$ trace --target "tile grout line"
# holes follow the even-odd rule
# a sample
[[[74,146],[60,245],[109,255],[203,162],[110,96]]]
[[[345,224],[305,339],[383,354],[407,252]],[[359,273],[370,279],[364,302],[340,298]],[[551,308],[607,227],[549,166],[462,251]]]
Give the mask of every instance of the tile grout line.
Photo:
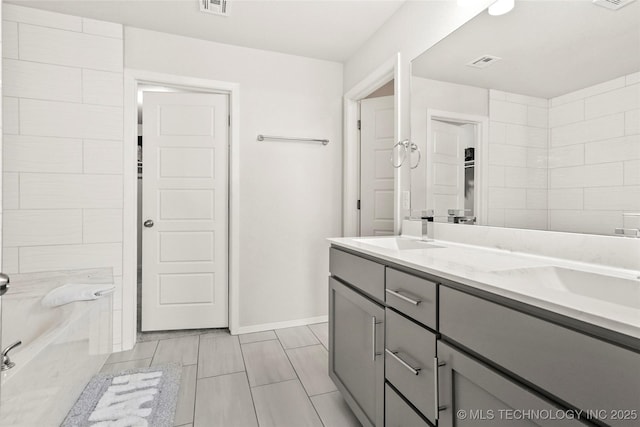
[[[241,356],[243,360],[243,364],[245,368],[244,373],[245,373],[245,377],[247,381],[247,384],[249,387],[252,405],[256,422],[259,426],[260,422],[257,413],[254,396],[253,393],[253,387],[251,387],[250,381],[248,376],[248,372],[245,358],[243,348],[243,344],[240,344]],[[240,341],[239,337],[237,341]],[[267,341],[272,341],[270,340],[264,340]],[[256,341],[259,342],[264,342],[262,341]]]
[[[313,403],[310,396],[308,391],[304,384],[301,380],[297,370],[295,366],[291,361],[290,357],[279,338],[278,340],[284,352],[287,359],[294,370],[298,381],[302,387],[305,392],[306,396],[318,419],[324,427],[324,423],[317,409]],[[315,338],[315,335],[309,326],[305,325],[312,334]],[[310,347],[308,346],[304,346],[302,347],[295,347],[297,348]]]

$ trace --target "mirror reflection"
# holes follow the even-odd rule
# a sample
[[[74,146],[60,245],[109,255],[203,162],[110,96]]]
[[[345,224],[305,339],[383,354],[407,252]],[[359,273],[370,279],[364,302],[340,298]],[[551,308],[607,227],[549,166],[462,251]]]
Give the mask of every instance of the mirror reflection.
[[[411,171],[411,207],[413,215],[434,210],[435,220],[471,224],[613,235],[640,228],[640,128],[640,1],[631,2],[616,10],[601,7],[589,0],[579,1],[518,1],[510,13],[500,16],[482,13],[412,62],[411,103],[412,140],[423,154],[421,164]]]

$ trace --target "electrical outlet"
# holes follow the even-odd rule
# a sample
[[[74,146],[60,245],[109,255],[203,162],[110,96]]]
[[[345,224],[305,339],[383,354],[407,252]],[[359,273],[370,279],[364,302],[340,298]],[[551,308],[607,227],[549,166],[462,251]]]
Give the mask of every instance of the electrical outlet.
[[[402,209],[406,210],[410,210],[411,206],[411,205],[410,201],[411,197],[410,191],[403,191],[402,194]]]

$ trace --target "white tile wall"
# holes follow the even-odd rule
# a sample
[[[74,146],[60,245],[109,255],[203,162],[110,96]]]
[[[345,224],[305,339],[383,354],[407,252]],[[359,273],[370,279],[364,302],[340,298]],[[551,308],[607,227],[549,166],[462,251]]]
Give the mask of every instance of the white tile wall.
[[[488,225],[499,226],[545,229],[547,224],[547,207],[546,192],[548,184],[547,170],[548,156],[548,100],[510,93],[491,90],[490,97],[489,185],[489,206]],[[525,213],[531,209],[531,214]]]
[[[121,25],[69,16],[20,6],[4,4],[3,36],[5,45],[3,69],[4,171],[3,175],[4,239],[3,261],[8,271],[21,273],[89,268],[110,267],[120,288],[114,302],[114,348],[119,349],[121,336],[122,214],[123,192],[122,172],[123,118],[123,45]]]
[[[103,37],[75,32],[30,25],[21,23],[18,28],[19,46],[19,58],[23,60],[85,68],[118,72],[123,72],[122,40],[113,38]]]
[[[70,210],[66,209],[62,210],[41,209],[37,210],[26,210],[9,210],[4,212],[3,225],[3,247],[16,247],[82,243],[82,213],[81,209]]]
[[[19,134],[19,99],[17,98],[3,96],[2,112],[3,116],[3,135],[12,134]],[[5,76],[2,83],[6,85],[6,81],[12,78],[9,76]]]
[[[123,168],[123,150],[122,143],[118,141],[94,140],[84,140],[84,173],[107,174],[122,174]]]
[[[83,153],[82,140],[61,138],[37,137],[17,135],[6,135],[3,140],[3,172],[32,172],[41,173],[45,172],[56,173],[82,173],[82,157]]]
[[[20,207],[24,209],[43,209],[47,208],[64,209],[87,208],[121,208],[123,197],[123,184],[121,175],[62,174],[28,173],[20,173]]]
[[[12,22],[4,21],[2,24],[2,54],[3,58],[11,58],[18,59],[18,25],[16,22]]]
[[[78,32],[82,32],[82,18],[74,16],[51,12],[38,9],[18,6],[10,4],[3,4],[3,20],[8,21],[30,24],[46,27],[68,30]]]
[[[553,128],[567,124],[584,120],[584,100],[577,101],[558,106],[554,106],[549,109],[549,126]]]
[[[3,210],[5,211],[9,209],[19,209],[19,173],[8,173],[4,172],[2,182],[2,196]]]
[[[5,59],[2,64],[4,73],[9,74],[10,78],[5,80],[3,87],[3,95],[8,96],[26,98],[32,98],[73,102],[82,102],[82,90],[81,69],[76,68],[16,60]]]
[[[549,187],[548,204],[550,229],[591,233],[612,234],[614,228],[622,226],[622,214],[626,211],[640,209],[640,103],[640,87],[638,72],[552,99],[550,114]]]

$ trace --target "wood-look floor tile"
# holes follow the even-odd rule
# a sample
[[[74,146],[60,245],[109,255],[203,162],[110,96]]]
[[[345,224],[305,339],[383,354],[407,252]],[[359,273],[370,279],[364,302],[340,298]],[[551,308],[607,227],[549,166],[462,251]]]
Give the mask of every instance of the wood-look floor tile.
[[[142,342],[136,343],[133,349],[126,351],[119,352],[111,354],[106,363],[116,363],[134,360],[145,359],[153,357],[157,346],[157,341],[151,341],[147,342]]]
[[[293,327],[276,330],[276,333],[284,348],[286,349],[318,344],[319,342],[315,336],[307,326],[302,326],[298,327]]]
[[[145,368],[149,367],[152,359],[148,358],[149,359],[141,359],[123,362],[109,364],[105,364],[101,369],[100,373],[118,373],[122,371],[131,369],[140,368]]]
[[[325,426],[338,427],[360,427],[361,425],[339,392],[335,391],[330,393],[323,394],[311,397],[311,400]]]
[[[328,349],[328,323],[324,322],[326,323],[321,323],[309,325],[309,327],[314,334],[326,349]]]
[[[252,389],[255,407],[260,427],[300,427],[313,426],[322,427],[323,425],[318,416],[309,398],[298,380],[293,380],[256,387]]]
[[[200,348],[198,362],[198,378],[202,378],[244,371],[244,364],[238,336],[212,335],[202,335],[200,338]]]
[[[152,363],[152,366],[172,362],[180,363],[183,365],[188,365],[197,364],[198,360],[198,350],[199,336],[184,336],[186,337],[175,338],[159,341]]]
[[[328,352],[321,344],[316,345],[291,349],[286,351],[303,386],[309,396],[325,393],[337,390],[333,382],[328,375]]]
[[[296,374],[278,340],[269,340],[242,345],[242,350],[249,380],[251,387],[262,385],[288,380],[295,379]]]
[[[277,337],[274,331],[266,331],[262,332],[251,333],[239,335],[240,343],[245,344],[255,342],[270,340],[276,340]]]
[[[195,404],[196,384],[197,365],[189,365],[187,366],[183,366],[181,376],[180,386],[174,420],[174,425],[182,425],[194,422],[193,421]]]
[[[197,388],[194,423],[194,427],[209,427],[213,426],[236,427],[249,427],[258,426],[250,391],[245,372],[200,379],[197,380]]]

